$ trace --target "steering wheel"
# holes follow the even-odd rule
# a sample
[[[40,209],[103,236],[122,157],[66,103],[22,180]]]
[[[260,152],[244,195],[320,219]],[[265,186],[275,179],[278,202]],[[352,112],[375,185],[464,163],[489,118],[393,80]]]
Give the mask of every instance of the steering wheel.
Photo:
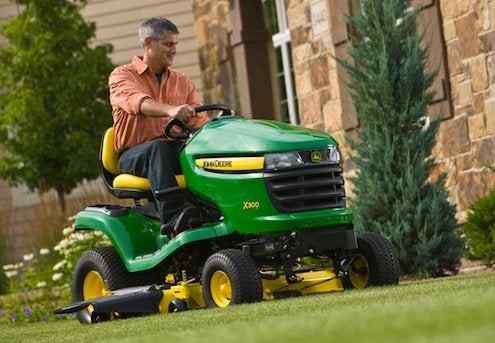
[[[221,111],[216,118],[226,116],[234,116],[235,112],[230,108],[226,105],[222,104],[208,104],[210,105],[205,105],[199,106],[195,108],[195,112],[198,113],[210,111],[217,110]]]
[[[182,121],[176,118],[172,118],[165,126],[164,131],[165,136],[174,140],[187,140],[192,135],[193,131]],[[199,106],[194,108],[195,112],[198,113],[212,111],[217,110],[221,111],[216,118],[227,116],[234,116],[235,112],[230,108],[226,105],[222,104],[211,104]],[[180,133],[172,134],[172,128],[177,127],[182,130]]]

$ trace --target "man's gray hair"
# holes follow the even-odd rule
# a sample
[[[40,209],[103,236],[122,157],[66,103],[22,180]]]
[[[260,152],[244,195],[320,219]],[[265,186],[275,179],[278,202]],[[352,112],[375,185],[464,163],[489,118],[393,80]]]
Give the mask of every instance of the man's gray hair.
[[[159,39],[163,33],[167,32],[175,34],[179,34],[179,31],[176,25],[171,21],[165,18],[157,17],[153,17],[141,23],[138,29],[139,41],[140,45],[144,47],[144,42],[146,38],[150,37]]]

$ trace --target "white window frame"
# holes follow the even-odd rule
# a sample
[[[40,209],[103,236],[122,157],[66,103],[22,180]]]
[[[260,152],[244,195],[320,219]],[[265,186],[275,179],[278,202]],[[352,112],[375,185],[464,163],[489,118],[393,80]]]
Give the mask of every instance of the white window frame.
[[[295,95],[290,62],[289,49],[289,45],[291,41],[291,35],[288,26],[285,4],[285,0],[275,0],[277,19],[279,32],[271,37],[275,48],[281,48],[284,78],[286,91],[290,123],[296,125],[298,124],[298,119],[295,101]]]

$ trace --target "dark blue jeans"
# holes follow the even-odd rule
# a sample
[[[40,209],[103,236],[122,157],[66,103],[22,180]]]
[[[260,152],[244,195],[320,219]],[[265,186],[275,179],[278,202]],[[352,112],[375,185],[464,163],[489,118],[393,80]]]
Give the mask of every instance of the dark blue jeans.
[[[151,141],[140,144],[126,150],[120,155],[119,162],[119,168],[121,172],[147,178],[150,180],[152,192],[164,190],[178,186],[174,175],[181,174],[181,170],[179,160],[179,155],[183,144],[179,142],[168,142],[162,139],[156,139]],[[166,223],[178,210],[176,203],[168,203],[165,201],[160,202],[157,200],[161,220],[162,224]]]

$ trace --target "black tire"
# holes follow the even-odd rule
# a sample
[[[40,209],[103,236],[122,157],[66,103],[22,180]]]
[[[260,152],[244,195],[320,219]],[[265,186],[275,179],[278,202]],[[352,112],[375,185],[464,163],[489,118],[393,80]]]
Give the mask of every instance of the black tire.
[[[233,249],[229,249],[220,251],[210,256],[206,262],[203,269],[201,281],[203,290],[204,299],[208,307],[223,307],[216,303],[212,295],[211,283],[212,277],[216,272],[223,272],[228,278],[231,288],[231,296],[228,305],[257,302],[262,300],[263,295],[261,277],[255,263],[250,256],[243,253],[239,250]]]
[[[73,301],[76,302],[84,300],[83,287],[84,281],[89,272],[93,271],[98,273],[103,280],[106,290],[111,291],[127,287],[138,286],[143,282],[143,273],[129,273],[115,250],[113,246],[104,246],[95,248],[84,253],[77,262],[73,275],[72,294]],[[88,310],[84,310],[77,313],[77,318],[82,324],[87,324],[108,319],[100,316],[96,319]]]
[[[396,285],[399,281],[400,272],[399,263],[392,244],[389,240],[377,233],[367,232],[357,237],[358,249],[357,254],[355,258],[363,257],[366,262],[368,270],[368,279],[364,287],[356,287],[348,275],[343,281],[345,288],[363,288],[371,286],[377,286]],[[352,268],[352,264],[349,272],[351,273]]]

